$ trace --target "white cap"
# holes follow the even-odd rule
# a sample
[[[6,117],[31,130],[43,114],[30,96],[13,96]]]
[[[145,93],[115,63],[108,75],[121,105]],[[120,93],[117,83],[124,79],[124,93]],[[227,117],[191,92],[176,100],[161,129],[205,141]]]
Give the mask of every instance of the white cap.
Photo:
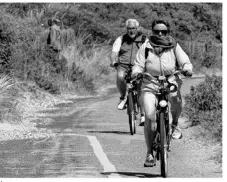
[[[139,22],[135,19],[128,19],[126,22],[126,27],[130,27],[128,26],[133,27],[139,27]]]

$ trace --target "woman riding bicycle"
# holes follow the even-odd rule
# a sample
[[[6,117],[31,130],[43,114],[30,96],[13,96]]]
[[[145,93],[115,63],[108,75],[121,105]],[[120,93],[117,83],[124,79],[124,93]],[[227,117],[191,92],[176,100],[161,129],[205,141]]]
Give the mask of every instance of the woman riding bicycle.
[[[162,75],[170,75],[176,70],[178,66],[185,72],[185,76],[192,76],[192,65],[186,53],[182,49],[178,43],[169,35],[170,30],[170,26],[167,21],[159,20],[155,20],[152,24],[152,29],[153,35],[149,37],[149,41],[144,43],[140,48],[136,56],[135,64],[132,69],[132,76],[136,77],[138,73],[146,72],[151,74],[154,77]],[[157,101],[156,94],[158,90],[158,86],[149,82],[143,82],[142,87],[143,92],[142,97],[143,104],[145,111],[145,120],[144,131],[145,139],[147,147],[147,154],[145,162],[143,167],[153,167],[154,163],[153,152],[153,148],[152,144],[154,139],[157,126],[156,121],[156,107]],[[182,80],[176,75],[174,82],[178,87],[178,92],[169,94],[169,99],[171,106],[172,124],[173,134],[173,138],[178,139],[182,137],[182,135],[178,126],[178,119],[181,113],[182,107],[182,103],[180,91],[180,88],[182,84]]]

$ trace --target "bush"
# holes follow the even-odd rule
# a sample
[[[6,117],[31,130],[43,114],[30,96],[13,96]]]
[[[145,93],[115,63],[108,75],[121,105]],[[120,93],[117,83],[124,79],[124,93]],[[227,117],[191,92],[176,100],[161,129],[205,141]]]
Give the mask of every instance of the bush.
[[[210,131],[216,139],[220,141],[222,136],[222,81],[222,77],[213,75],[211,76],[206,76],[205,81],[195,87],[191,87],[190,94],[185,95],[185,103],[184,112],[188,117],[191,122],[191,126],[199,125],[203,126],[206,130]]]
[[[60,94],[60,91],[58,86],[57,85],[56,83],[55,85],[53,81],[49,81],[48,78],[42,77],[38,76],[40,77],[37,77],[35,81],[38,86],[43,89],[47,91],[52,94]]]
[[[215,54],[211,52],[208,53],[207,52],[203,59],[201,65],[202,66],[206,67],[207,68],[211,68],[215,66],[219,66],[217,65],[218,61],[216,58]]]

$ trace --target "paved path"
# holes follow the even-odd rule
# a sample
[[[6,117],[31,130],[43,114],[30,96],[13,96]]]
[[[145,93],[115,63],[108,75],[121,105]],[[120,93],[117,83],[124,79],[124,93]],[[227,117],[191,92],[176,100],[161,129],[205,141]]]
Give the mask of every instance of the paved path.
[[[51,110],[42,111],[39,116],[39,120],[36,120],[38,128],[45,128],[52,132],[51,137],[36,139],[2,141],[0,144],[1,149],[0,154],[0,177],[14,178],[27,177],[37,177],[41,178],[46,177],[59,177],[63,178],[68,177],[103,178],[149,178],[160,178],[160,167],[158,166],[151,168],[144,168],[143,163],[145,159],[146,150],[142,127],[137,127],[137,135],[131,136],[129,132],[128,119],[125,111],[118,111],[116,108],[118,95],[115,88],[111,88],[109,92],[97,98],[93,97],[84,99],[74,99],[72,103],[55,105],[57,106]],[[222,173],[220,167],[211,160],[213,149],[197,141],[193,134],[193,128],[183,130],[184,136],[182,140],[177,140],[173,141],[172,148],[169,159],[169,173],[170,177],[188,178],[211,177],[221,177]],[[182,89],[185,94],[189,86],[198,82],[197,81],[186,81]]]

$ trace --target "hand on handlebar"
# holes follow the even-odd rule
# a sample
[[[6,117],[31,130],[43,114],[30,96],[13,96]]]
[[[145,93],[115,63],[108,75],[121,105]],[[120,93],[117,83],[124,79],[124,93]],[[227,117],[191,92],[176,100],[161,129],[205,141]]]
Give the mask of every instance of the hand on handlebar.
[[[163,78],[159,78],[155,77],[150,74],[146,72],[142,72],[144,73],[139,73],[136,75],[136,79],[139,80],[143,80],[141,79],[145,78],[149,80],[153,80],[162,79],[163,81]],[[180,70],[176,70],[173,74],[172,72],[172,75],[168,75],[168,79],[174,76],[181,74],[185,76],[186,77],[191,77],[193,74],[194,73],[189,70],[182,70],[184,71]]]
[[[194,74],[190,71],[186,70],[187,71],[182,71],[182,74],[186,77],[190,77]]]
[[[113,62],[115,63],[110,63],[110,67],[115,68],[117,68],[118,64],[119,63]]]
[[[139,80],[143,78],[143,74],[141,73],[139,73],[136,75],[136,79]]]

